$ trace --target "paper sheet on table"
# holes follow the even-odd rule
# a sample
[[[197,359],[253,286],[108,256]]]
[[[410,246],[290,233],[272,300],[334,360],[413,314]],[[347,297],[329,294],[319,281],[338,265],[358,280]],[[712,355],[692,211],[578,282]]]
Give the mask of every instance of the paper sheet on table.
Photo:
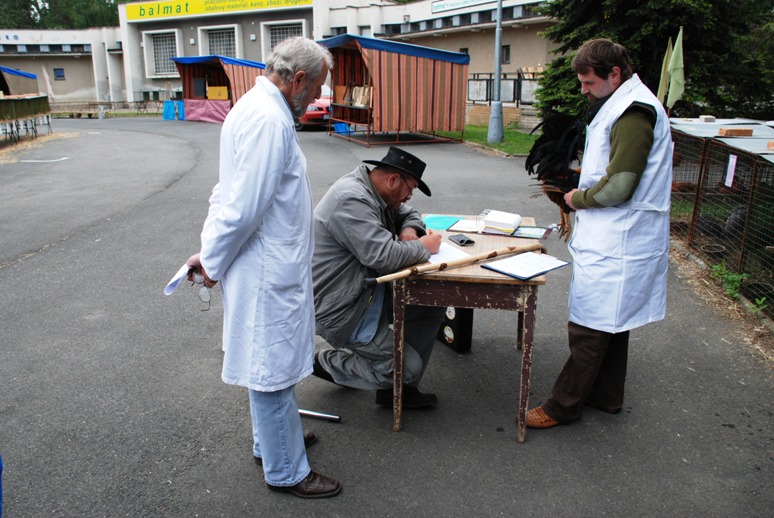
[[[463,219],[458,221],[447,229],[451,232],[458,232],[479,233],[483,228],[483,220],[479,219]]]
[[[188,271],[190,270],[190,266],[184,264],[172,278],[167,285],[164,290],[164,294],[168,296],[174,292],[176,288],[183,279],[187,278]]]
[[[452,260],[468,257],[470,257],[470,255],[463,251],[443,241],[440,246],[439,252],[430,256],[429,262],[434,264],[447,263]]]

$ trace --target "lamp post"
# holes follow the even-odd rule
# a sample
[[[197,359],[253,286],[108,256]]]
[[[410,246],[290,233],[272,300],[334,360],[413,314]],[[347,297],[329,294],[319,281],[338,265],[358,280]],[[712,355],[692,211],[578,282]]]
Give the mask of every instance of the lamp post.
[[[490,111],[490,117],[487,140],[489,144],[495,144],[504,142],[502,104],[500,98],[501,59],[502,43],[502,0],[497,0],[495,43],[495,72],[493,85],[492,100]]]

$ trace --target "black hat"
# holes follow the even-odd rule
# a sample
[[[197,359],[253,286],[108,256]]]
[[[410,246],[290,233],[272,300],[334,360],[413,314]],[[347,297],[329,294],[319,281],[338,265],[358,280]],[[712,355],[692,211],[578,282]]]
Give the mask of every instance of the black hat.
[[[424,162],[413,155],[392,145],[388,151],[387,155],[380,161],[370,160],[363,160],[364,163],[379,166],[384,166],[394,168],[415,178],[418,182],[418,187],[423,193],[429,197],[431,196],[431,191],[421,178],[426,166]]]

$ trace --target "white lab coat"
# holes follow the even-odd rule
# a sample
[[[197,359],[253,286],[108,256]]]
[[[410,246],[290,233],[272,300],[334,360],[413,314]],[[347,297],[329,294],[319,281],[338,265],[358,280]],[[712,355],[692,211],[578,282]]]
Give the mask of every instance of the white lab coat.
[[[660,103],[636,75],[622,84],[603,106],[587,129],[579,188],[587,189],[595,185],[605,174],[609,161],[611,127],[635,100],[655,106],[658,114],[653,143],[642,178],[631,200],[614,207],[582,209],[577,212],[574,231],[568,246],[573,257],[574,269],[569,298],[570,322],[608,333],[623,332],[665,318],[669,237],[669,220],[672,167],[672,145],[668,118]]]
[[[210,210],[201,235],[201,263],[210,278],[220,281],[224,308],[223,343],[225,351],[222,374],[223,382],[266,392],[281,390],[297,383],[312,372],[314,348],[314,316],[311,271],[311,256],[314,249],[312,228],[313,206],[305,158],[299,146],[290,109],[277,87],[264,77],[259,77],[254,87],[237,102],[226,118],[221,132],[219,184],[214,187],[210,202]]]

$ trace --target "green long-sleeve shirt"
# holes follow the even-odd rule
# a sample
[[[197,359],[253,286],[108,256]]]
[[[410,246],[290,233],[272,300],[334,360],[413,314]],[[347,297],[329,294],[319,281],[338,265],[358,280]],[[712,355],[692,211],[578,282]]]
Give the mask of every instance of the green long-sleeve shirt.
[[[655,112],[651,106],[635,103],[620,117],[611,130],[610,162],[606,169],[606,175],[593,187],[575,192],[572,197],[572,203],[578,209],[609,207],[628,201],[633,195],[645,169],[654,138]]]

